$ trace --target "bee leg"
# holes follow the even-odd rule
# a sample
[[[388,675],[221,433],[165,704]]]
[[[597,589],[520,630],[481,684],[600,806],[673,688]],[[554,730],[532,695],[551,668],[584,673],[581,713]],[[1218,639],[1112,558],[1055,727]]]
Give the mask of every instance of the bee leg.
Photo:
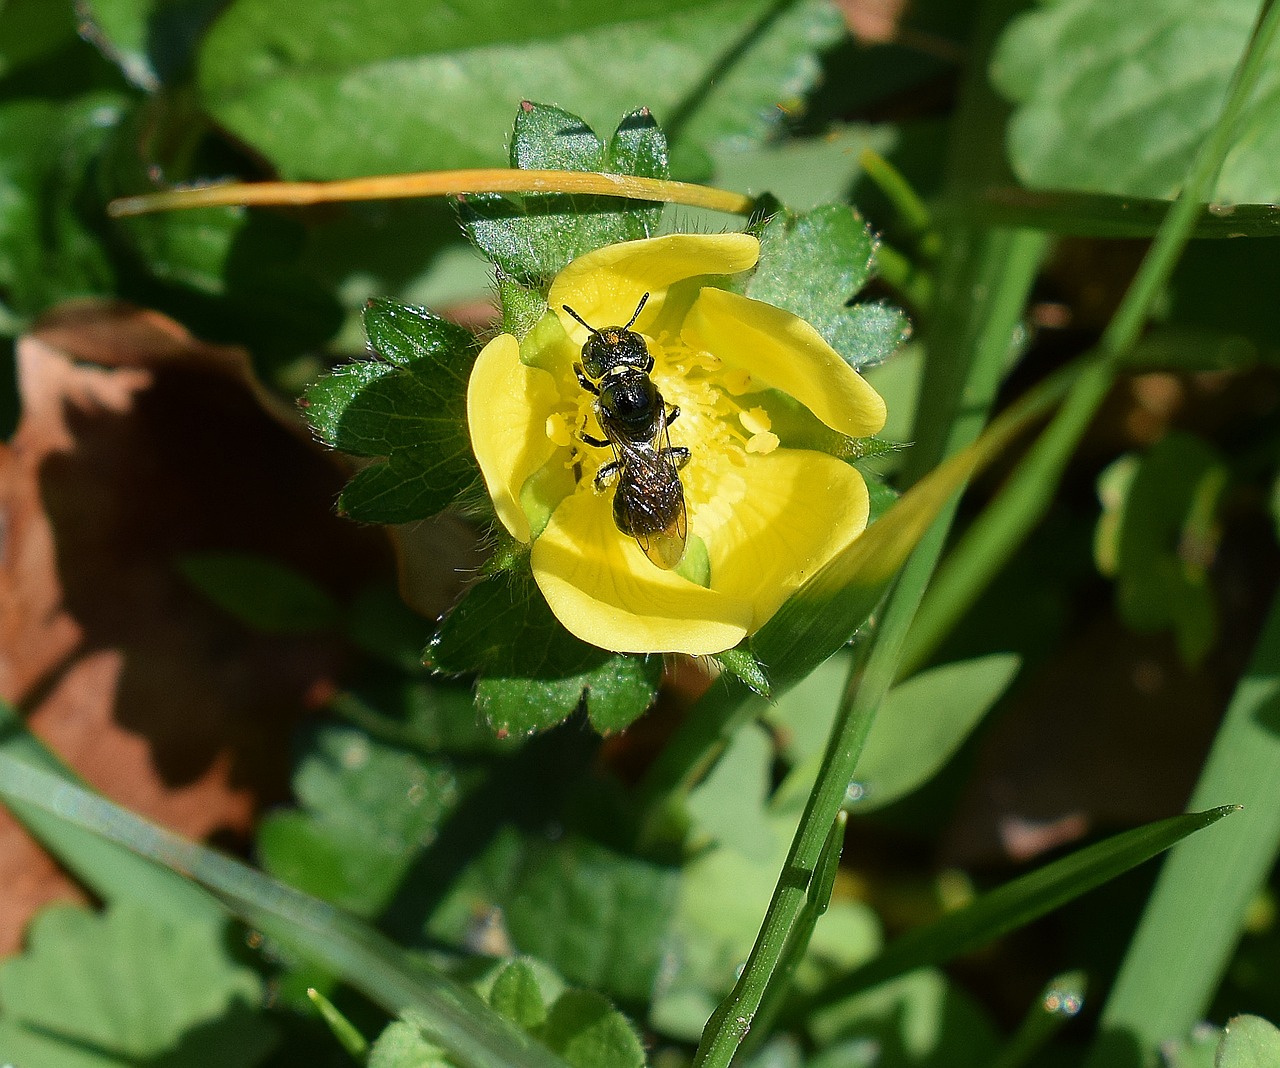
[[[608,447],[610,443],[605,439],[597,438],[588,434],[584,430],[578,434],[581,441],[596,448]]]
[[[686,447],[676,446],[667,448],[662,450],[662,455],[669,459],[678,470],[687,464],[691,456],[690,449]]]
[[[681,409],[676,405],[671,405],[666,414],[666,425],[670,426],[678,418],[681,413]]]
[[[599,389],[586,375],[583,367],[581,363],[575,363],[574,368],[575,374],[581,387],[589,393],[595,396],[599,396]]]
[[[601,466],[598,470],[595,479],[595,486],[598,491],[604,489],[619,474],[622,464],[618,461],[611,461]]]

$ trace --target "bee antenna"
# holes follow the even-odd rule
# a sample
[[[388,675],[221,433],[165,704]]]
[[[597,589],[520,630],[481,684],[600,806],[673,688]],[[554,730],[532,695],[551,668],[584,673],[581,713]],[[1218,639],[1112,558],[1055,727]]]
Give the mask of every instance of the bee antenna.
[[[650,292],[645,292],[642,296],[631,318],[623,329],[629,329],[635,323],[646,304],[650,296]]]
[[[600,332],[595,328],[591,327],[582,317],[566,304],[561,307],[576,320],[593,334],[597,334]]]

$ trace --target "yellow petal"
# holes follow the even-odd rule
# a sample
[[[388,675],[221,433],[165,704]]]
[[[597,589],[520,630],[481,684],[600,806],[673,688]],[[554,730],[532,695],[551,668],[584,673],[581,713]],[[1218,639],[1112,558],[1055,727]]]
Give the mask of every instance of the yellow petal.
[[[660,317],[669,286],[694,277],[738,273],[756,265],[760,245],[755,237],[740,233],[720,234],[678,234],[605,246],[579,257],[558,274],[549,291],[548,302],[579,349],[586,340],[589,332],[562,310],[566,303],[596,330],[628,323],[644,293],[651,295],[634,329],[650,334]]]
[[[489,342],[478,356],[469,379],[467,394],[467,418],[472,447],[498,518],[512,535],[527,544],[531,535],[529,520],[520,504],[520,493],[527,479],[549,461],[557,448],[546,434],[547,420],[559,398],[554,379],[547,372],[521,364],[519,344],[514,337],[505,333]]]
[[[847,546],[866,528],[869,512],[869,498],[864,480],[854,468],[825,453],[804,450],[780,449],[767,455],[747,455],[743,466],[741,496],[732,506],[731,519],[721,522],[715,530],[700,529],[711,555],[711,588],[735,599],[750,599],[754,609],[751,631],[758,629],[805,580]]]
[[[719,289],[703,288],[685,319],[681,337],[692,347],[711,353],[723,362],[727,374],[744,371],[751,377],[747,389],[774,388],[793,396],[830,427],[853,438],[875,434],[885,426],[886,408],[883,399],[842,359],[810,324],[782,309]]]
[[[580,490],[563,500],[540,537],[534,543],[530,557],[534,576],[554,614],[569,631],[592,645],[619,652],[681,652],[700,655],[723,651],[737,644],[747,633],[752,614],[751,602],[703,588],[674,572],[662,570],[648,561],[634,541],[619,532],[613,522],[611,494]]]

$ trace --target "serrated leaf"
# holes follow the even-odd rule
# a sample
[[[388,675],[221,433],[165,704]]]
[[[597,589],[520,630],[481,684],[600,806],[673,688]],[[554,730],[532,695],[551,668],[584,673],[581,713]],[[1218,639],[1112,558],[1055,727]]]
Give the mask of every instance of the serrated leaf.
[[[761,138],[777,118],[777,102],[797,100],[818,75],[816,53],[839,37],[843,28],[835,9],[819,0],[805,0],[778,10],[770,0],[626,0],[605,6],[592,0],[568,0],[551,8],[508,0],[422,3],[408,7],[394,0],[368,0],[356,10],[343,0],[319,0],[300,21],[288,0],[240,0],[224,13],[205,40],[199,59],[199,85],[204,104],[217,120],[272,161],[284,178],[322,178],[500,164],[512,105],[522,98],[556,100],[603,130],[636,106],[647,103],[660,120],[678,118],[682,138],[695,145],[730,137]]]
[[[363,916],[376,916],[388,903],[416,856],[433,840],[441,824],[459,801],[462,788],[452,763],[446,758],[429,759],[371,739],[363,730],[328,725],[311,732],[292,782],[301,809],[268,814],[259,831],[258,848],[265,869],[288,883]]]
[[[1232,1018],[1228,1023],[1215,1059],[1215,1068],[1271,1068],[1280,1063],[1280,1029],[1261,1017],[1250,1015],[1241,1015]]]
[[[307,389],[302,403],[309,423],[324,443],[357,456],[387,457],[385,462],[362,469],[340,495],[339,510],[359,521],[393,524],[425,518],[444,509],[477,478],[466,422],[466,381],[478,347],[472,334],[424,310],[380,299],[369,303],[364,317],[372,346],[386,360],[356,360],[322,377]]]
[[[528,282],[547,281],[576,257],[607,244],[650,237],[661,216],[661,205],[603,197],[556,195],[529,195],[523,196],[471,195],[460,201],[459,210],[465,230],[481,251],[505,274]],[[555,107],[525,102],[517,114],[509,156],[512,168],[593,171],[661,178],[668,177],[666,137],[645,108],[624,116],[607,147],[580,118]]]
[[[177,924],[155,917],[139,905],[116,906],[99,915],[80,907],[56,906],[41,912],[30,929],[26,954],[0,964],[0,1046],[7,1062],[36,1065],[66,1065],[70,1068],[121,1068],[164,1058],[197,1068],[247,1068],[260,1062],[274,1043],[273,1032],[257,1012],[262,1002],[262,985],[256,974],[228,957],[222,923]]]
[[[598,730],[620,730],[642,714],[654,700],[662,659],[608,653],[571,636],[555,618],[530,578],[503,573],[477,584],[443,622],[430,644],[425,659],[436,670],[453,674],[479,672],[477,708],[492,727],[501,733],[523,734],[553,726],[583,707]]]
[[[644,1049],[633,1027],[604,997],[592,991],[572,990],[564,993],[552,1007],[543,1033],[548,1046],[559,1054],[574,1068],[645,1068]]]
[[[1008,138],[1010,159],[1021,180],[1034,187],[1168,198],[1176,193],[1186,173],[1186,159],[1213,127],[1225,99],[1228,82],[1244,50],[1258,10],[1257,0],[1145,0],[1121,6],[1100,5],[1087,0],[1054,0],[1014,20],[1002,35],[991,70],[998,88],[1017,103]],[[1280,118],[1272,102],[1280,91],[1280,56],[1276,54],[1263,76],[1252,107],[1243,117],[1212,196],[1225,203],[1275,202],[1280,196],[1274,161],[1280,151]]]
[[[909,337],[909,326],[901,311],[879,303],[849,305],[851,301],[873,277],[876,242],[864,220],[846,206],[829,204],[799,216],[780,211],[762,228],[760,263],[744,290],[749,297],[789,310],[815,327],[840,355],[855,368],[881,362]]]
[[[338,622],[339,606],[332,596],[305,576],[290,567],[264,557],[241,553],[206,552],[184,554],[175,563],[185,579],[219,607],[256,632],[266,634],[303,634],[331,628]]]
[[[663,938],[680,877],[676,870],[614,852],[587,839],[572,837],[553,844],[532,840],[515,879],[504,896],[503,907],[511,937],[520,950],[550,963],[568,979],[630,1001],[647,999],[663,959]]]

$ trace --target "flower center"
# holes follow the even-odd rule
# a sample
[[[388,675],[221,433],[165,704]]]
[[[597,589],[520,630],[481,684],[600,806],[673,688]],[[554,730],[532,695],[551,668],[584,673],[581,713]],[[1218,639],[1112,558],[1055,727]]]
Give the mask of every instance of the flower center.
[[[752,388],[747,375],[727,373],[717,358],[699,351],[668,335],[658,340],[646,339],[655,364],[651,376],[668,407],[679,407],[679,414],[667,429],[671,445],[689,449],[689,461],[680,471],[692,533],[705,538],[730,519],[746,493],[746,484],[742,471],[747,453],[769,453],[778,446],[778,438],[771,430],[768,415],[761,407],[745,408],[734,398]],[[571,449],[565,465],[574,471],[580,491],[595,492],[595,478],[600,466],[612,459],[610,450],[589,445],[579,435],[605,438],[595,414],[596,398],[585,390],[576,390],[574,407],[549,416],[545,433],[552,442]]]

